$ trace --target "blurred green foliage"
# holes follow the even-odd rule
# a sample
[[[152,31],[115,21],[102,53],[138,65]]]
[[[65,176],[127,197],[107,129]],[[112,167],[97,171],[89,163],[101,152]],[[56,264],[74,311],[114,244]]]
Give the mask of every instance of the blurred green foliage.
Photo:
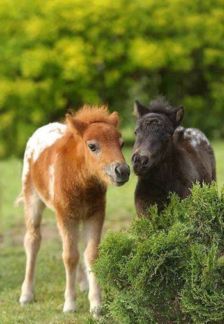
[[[138,98],[146,102],[158,94],[165,94],[174,104],[184,104],[186,108],[186,124],[199,127],[209,135],[217,137],[224,135],[223,117],[224,85],[224,0],[158,0],[140,0],[128,1],[96,0],[92,1],[72,0],[19,0],[1,0],[0,7],[0,157],[22,153],[27,138],[37,126],[61,118],[69,107],[78,107],[84,103],[95,104],[108,103],[112,109],[120,111],[126,124],[130,123],[133,100]]]

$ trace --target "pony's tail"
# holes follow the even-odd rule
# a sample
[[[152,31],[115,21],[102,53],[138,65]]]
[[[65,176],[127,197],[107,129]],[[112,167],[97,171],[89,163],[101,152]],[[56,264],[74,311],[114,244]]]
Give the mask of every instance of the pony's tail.
[[[17,207],[24,202],[24,200],[23,193],[21,192],[16,199],[14,203],[14,206]]]

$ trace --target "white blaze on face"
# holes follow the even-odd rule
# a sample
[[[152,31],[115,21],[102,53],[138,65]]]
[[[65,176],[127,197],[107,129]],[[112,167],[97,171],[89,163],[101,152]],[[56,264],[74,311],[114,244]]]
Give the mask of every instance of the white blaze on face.
[[[184,134],[184,138],[190,141],[190,142],[193,147],[197,147],[199,145],[203,143],[207,143],[205,144],[210,145],[208,140],[207,138],[200,130],[192,128],[189,128],[185,130]]]
[[[41,153],[48,147],[52,145],[59,139],[63,136],[66,130],[66,125],[59,123],[51,123],[49,124],[44,126],[36,130],[29,140],[28,140],[25,152],[24,159],[22,178],[23,184],[26,179],[27,175],[29,173],[30,163],[30,159],[34,162],[38,159]]]

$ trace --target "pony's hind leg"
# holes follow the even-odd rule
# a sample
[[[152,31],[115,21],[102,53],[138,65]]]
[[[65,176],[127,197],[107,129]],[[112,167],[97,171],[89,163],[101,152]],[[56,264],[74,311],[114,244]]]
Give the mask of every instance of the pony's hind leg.
[[[34,297],[34,275],[36,259],[38,251],[40,246],[41,238],[40,228],[41,220],[42,213],[45,206],[43,202],[40,199],[36,192],[33,190],[29,195],[25,195],[24,200],[25,221],[26,225],[26,233],[24,239],[24,246],[26,254],[26,263],[25,276],[21,291],[20,301],[21,305],[23,305],[32,301]]]
[[[77,269],[77,277],[76,275],[77,284],[79,285],[79,289],[81,292],[85,292],[88,291],[89,285],[88,287],[88,282],[87,275],[85,267],[83,263],[84,260],[80,259]],[[79,240],[80,244],[80,251],[84,252],[83,251],[83,247],[84,248],[83,244],[85,244],[85,232],[82,224],[80,231],[80,236]]]
[[[88,281],[86,272],[80,260],[77,270],[77,283],[78,281],[80,291],[83,292],[88,291]]]

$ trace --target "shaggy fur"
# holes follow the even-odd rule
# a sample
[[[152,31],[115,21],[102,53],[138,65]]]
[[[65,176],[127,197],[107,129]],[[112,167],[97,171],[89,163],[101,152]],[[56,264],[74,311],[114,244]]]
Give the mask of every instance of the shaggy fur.
[[[148,108],[136,102],[135,110],[137,115],[136,138],[132,160],[135,173],[139,176],[135,192],[135,202],[138,215],[147,215],[149,207],[153,204],[157,204],[160,211],[168,203],[170,192],[174,192],[182,198],[187,197],[190,193],[191,188],[194,182],[209,183],[216,179],[215,162],[214,154],[211,146],[207,138],[200,130],[190,128],[186,129],[179,126],[182,120],[184,112],[182,107],[172,107],[164,98],[160,98],[151,102]]]
[[[66,282],[64,312],[76,310],[74,289],[76,272],[79,259],[78,243],[79,237],[79,225],[82,224],[83,230],[82,236],[85,243],[84,259],[89,288],[90,311],[97,317],[100,307],[100,290],[94,274],[91,270],[92,264],[97,256],[105,214],[106,193],[107,185],[112,182],[117,185],[123,185],[129,178],[129,168],[125,162],[121,149],[121,135],[117,128],[119,120],[117,112],[110,114],[106,107],[90,107],[86,106],[75,114],[67,114],[66,119],[66,124],[54,123],[45,126],[37,130],[28,141],[24,158],[24,167],[22,181],[22,192],[24,203],[26,226],[26,233],[24,243],[27,258],[25,278],[22,287],[20,301],[22,305],[33,300],[34,294],[34,273],[36,258],[40,245],[41,238],[40,227],[43,209],[46,205],[55,212],[58,226],[63,245],[63,257],[66,275]],[[85,278],[79,270],[78,278]]]

